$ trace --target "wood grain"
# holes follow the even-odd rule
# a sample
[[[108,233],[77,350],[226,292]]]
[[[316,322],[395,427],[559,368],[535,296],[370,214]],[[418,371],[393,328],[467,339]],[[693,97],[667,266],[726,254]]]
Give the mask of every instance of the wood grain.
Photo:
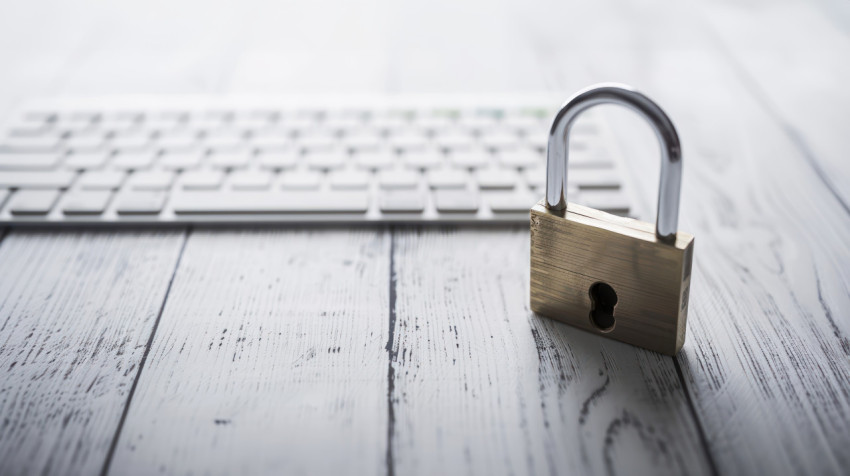
[[[156,319],[183,240],[183,232],[158,233],[138,232],[123,233],[101,232],[58,233],[12,232],[0,244],[0,434],[0,474],[91,474],[100,472]]]
[[[393,457],[397,474],[683,474],[710,474],[710,467],[671,358],[609,340],[532,314],[528,306],[529,230],[459,230],[399,231],[395,242],[394,269],[396,283],[392,415]]]
[[[334,474],[342,470],[353,474],[378,474],[386,471],[388,330],[389,236],[384,231],[198,231],[191,234],[110,468],[110,474],[263,474]]]
[[[664,107],[676,123],[683,141],[685,172],[680,226],[701,241],[695,255],[688,341],[678,358],[719,471],[734,474],[843,474],[850,463],[846,449],[850,441],[850,322],[842,317],[850,302],[850,218],[783,127],[750,93],[723,55],[712,48],[689,48],[684,46],[709,44],[699,16],[684,8],[670,10],[670,4],[655,2],[640,12],[644,20],[663,13],[675,15],[676,21],[667,29],[681,34],[676,45],[634,25],[633,11],[617,9],[619,2],[594,5],[611,13],[608,27],[619,35],[605,37],[606,47],[583,53],[594,79],[618,77],[641,88]],[[645,198],[645,210],[655,200],[658,160],[654,138],[640,120],[620,116],[614,129],[625,144]],[[592,30],[574,32],[594,40]]]

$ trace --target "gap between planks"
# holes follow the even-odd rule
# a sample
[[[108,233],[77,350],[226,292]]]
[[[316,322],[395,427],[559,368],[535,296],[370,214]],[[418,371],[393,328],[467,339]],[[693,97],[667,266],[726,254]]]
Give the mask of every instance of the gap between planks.
[[[168,299],[169,295],[189,238],[194,228],[191,226],[184,231],[181,246],[165,292],[144,351],[131,387],[118,424],[113,437],[101,472],[101,476],[107,476],[122,431],[139,381],[144,369],[148,356]],[[2,243],[2,236],[0,236],[0,243]]]
[[[682,387],[685,398],[692,417],[696,426],[697,433],[709,467],[710,475],[717,476],[720,474],[714,456],[711,451],[708,442],[708,438],[701,420],[697,412],[690,389],[683,373],[682,369],[678,356],[671,356],[679,382]]]
[[[395,375],[394,363],[396,356],[394,350],[394,341],[396,317],[396,281],[395,264],[394,260],[395,256],[395,238],[396,230],[394,226],[389,227],[390,245],[389,268],[389,289],[388,298],[389,311],[388,309],[389,320],[388,339],[386,348],[388,356],[387,385],[387,418],[386,465],[388,476],[395,476],[393,448],[393,440],[395,436],[395,418],[393,400],[393,395],[395,391],[395,387],[394,383]]]

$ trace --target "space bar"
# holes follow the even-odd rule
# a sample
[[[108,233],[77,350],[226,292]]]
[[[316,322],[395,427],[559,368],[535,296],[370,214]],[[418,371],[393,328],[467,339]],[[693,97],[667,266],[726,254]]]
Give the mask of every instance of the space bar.
[[[175,213],[182,214],[219,213],[223,214],[234,213],[366,213],[369,205],[369,194],[365,192],[279,192],[275,191],[261,192],[233,191],[213,192],[196,191],[176,194],[172,197],[171,206]]]

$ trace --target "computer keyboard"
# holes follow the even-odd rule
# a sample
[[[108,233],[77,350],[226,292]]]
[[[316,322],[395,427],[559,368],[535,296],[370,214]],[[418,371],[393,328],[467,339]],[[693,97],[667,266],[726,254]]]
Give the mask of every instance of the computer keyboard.
[[[108,224],[321,222],[325,223],[406,222],[418,223],[481,222],[528,223],[528,209],[544,195],[547,134],[553,114],[564,98],[514,96],[491,98],[416,96],[369,96],[341,98],[95,98],[45,100],[12,117],[0,142],[0,224]],[[625,216],[631,209],[620,159],[601,118],[591,111],[574,127],[571,143],[569,200]]]

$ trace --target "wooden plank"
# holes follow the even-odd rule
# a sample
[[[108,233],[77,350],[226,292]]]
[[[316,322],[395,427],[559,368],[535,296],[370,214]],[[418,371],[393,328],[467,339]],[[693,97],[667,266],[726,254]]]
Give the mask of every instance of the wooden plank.
[[[111,474],[188,474],[305,474],[374,474],[386,472],[387,407],[389,240],[387,232],[322,230],[314,231],[206,231],[191,234],[135,396],[133,400],[111,466]]]
[[[668,110],[683,139],[685,171],[680,227],[696,236],[688,340],[679,359],[718,470],[733,474],[842,474],[850,463],[846,449],[850,443],[850,322],[840,312],[850,306],[850,220],[841,203],[829,192],[793,140],[743,84],[726,57],[712,48],[696,15],[686,8],[654,3],[640,13],[644,20],[669,15],[657,28],[635,28],[634,10],[619,11],[620,4],[597,3],[609,22],[596,26],[619,35],[607,36],[605,47],[560,54],[559,63],[581,58],[590,65],[592,80],[616,78],[641,88]],[[624,143],[649,210],[657,189],[657,145],[640,119],[618,115],[615,131]],[[593,43],[595,32],[580,29],[571,33]],[[656,35],[667,28],[681,34],[676,44],[669,43],[670,35]]]
[[[183,232],[77,232],[71,233],[11,232],[0,245],[0,436],[0,474],[93,474],[101,470],[157,317],[183,241]]]
[[[392,456],[397,474],[703,474],[712,472],[671,358],[610,340],[534,315],[529,308],[529,230],[453,230],[439,231],[400,231],[394,245],[395,301],[395,332],[393,349]]]

